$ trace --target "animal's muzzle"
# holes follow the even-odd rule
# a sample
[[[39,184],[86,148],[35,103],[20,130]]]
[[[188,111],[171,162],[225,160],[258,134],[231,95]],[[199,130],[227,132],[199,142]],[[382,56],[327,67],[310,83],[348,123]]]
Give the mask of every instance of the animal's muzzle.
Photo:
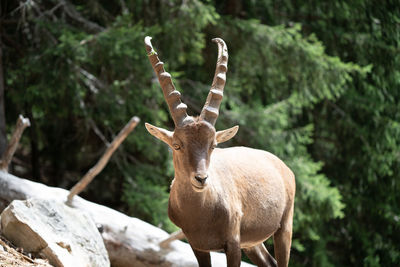
[[[196,175],[195,178],[197,181],[203,185],[205,184],[206,180],[208,177],[208,175]]]

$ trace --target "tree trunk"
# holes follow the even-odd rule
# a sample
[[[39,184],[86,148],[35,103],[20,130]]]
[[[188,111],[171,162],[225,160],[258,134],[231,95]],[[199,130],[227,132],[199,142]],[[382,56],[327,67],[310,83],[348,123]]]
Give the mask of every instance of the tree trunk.
[[[3,29],[2,28],[1,19],[0,21],[0,157],[2,156],[5,151],[7,147],[6,125],[5,116],[4,96],[5,88],[4,80],[3,63],[3,52],[2,33]],[[0,6],[0,14],[2,14],[1,5]]]

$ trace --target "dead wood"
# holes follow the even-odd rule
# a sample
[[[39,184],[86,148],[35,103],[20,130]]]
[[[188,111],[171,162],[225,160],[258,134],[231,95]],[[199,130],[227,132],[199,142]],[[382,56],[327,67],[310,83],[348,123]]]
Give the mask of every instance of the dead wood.
[[[30,126],[30,122],[28,118],[24,118],[21,114],[19,117],[17,121],[16,127],[6,150],[3,155],[0,164],[0,169],[6,171],[8,171],[8,167],[19,143],[19,141],[23,132],[26,127]]]
[[[78,183],[71,189],[67,199],[67,204],[71,204],[73,197],[83,191],[86,187],[103,169],[116,149],[118,148],[132,130],[136,127],[140,120],[138,117],[134,116],[119,133],[108,147],[103,155],[94,167],[92,167]]]
[[[160,242],[160,247],[164,248],[168,248],[171,242],[177,240],[181,240],[185,238],[186,238],[184,234],[181,229],[171,234],[170,235],[168,238]]]

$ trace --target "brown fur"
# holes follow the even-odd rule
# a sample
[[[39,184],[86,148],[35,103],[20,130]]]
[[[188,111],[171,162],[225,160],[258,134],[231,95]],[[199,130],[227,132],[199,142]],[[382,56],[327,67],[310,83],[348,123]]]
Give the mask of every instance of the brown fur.
[[[200,266],[210,266],[209,251],[223,250],[227,253],[228,266],[240,266],[240,249],[243,248],[245,252],[253,262],[260,266],[276,266],[276,262],[261,243],[270,237],[274,236],[275,256],[279,267],[288,265],[291,242],[293,210],[295,189],[295,182],[293,173],[279,158],[267,152],[244,147],[235,147],[223,149],[213,148],[221,138],[222,131],[217,133],[212,125],[204,121],[199,121],[177,128],[172,132],[146,124],[150,133],[167,143],[173,150],[173,160],[175,171],[175,177],[172,183],[168,210],[170,219],[183,230],[197,257]],[[205,186],[195,179],[196,175],[204,177],[208,175]]]

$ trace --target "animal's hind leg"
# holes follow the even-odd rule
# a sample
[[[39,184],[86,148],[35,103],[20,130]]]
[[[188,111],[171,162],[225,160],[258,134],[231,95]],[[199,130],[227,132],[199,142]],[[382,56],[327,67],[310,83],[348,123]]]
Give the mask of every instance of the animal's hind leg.
[[[250,260],[255,264],[260,267],[276,267],[277,263],[275,259],[270,255],[268,251],[265,247],[263,243],[260,244],[250,248],[244,249],[243,250]]]
[[[197,250],[196,249],[192,247],[192,249],[197,259],[199,266],[200,267],[211,267],[211,259],[210,254],[209,252],[205,252]]]
[[[279,267],[287,267],[289,262],[290,252],[292,237],[292,233],[293,211],[294,207],[292,203],[290,210],[283,216],[281,224],[281,228],[277,231],[275,233],[273,237],[274,239],[274,249],[275,257],[277,261]]]

